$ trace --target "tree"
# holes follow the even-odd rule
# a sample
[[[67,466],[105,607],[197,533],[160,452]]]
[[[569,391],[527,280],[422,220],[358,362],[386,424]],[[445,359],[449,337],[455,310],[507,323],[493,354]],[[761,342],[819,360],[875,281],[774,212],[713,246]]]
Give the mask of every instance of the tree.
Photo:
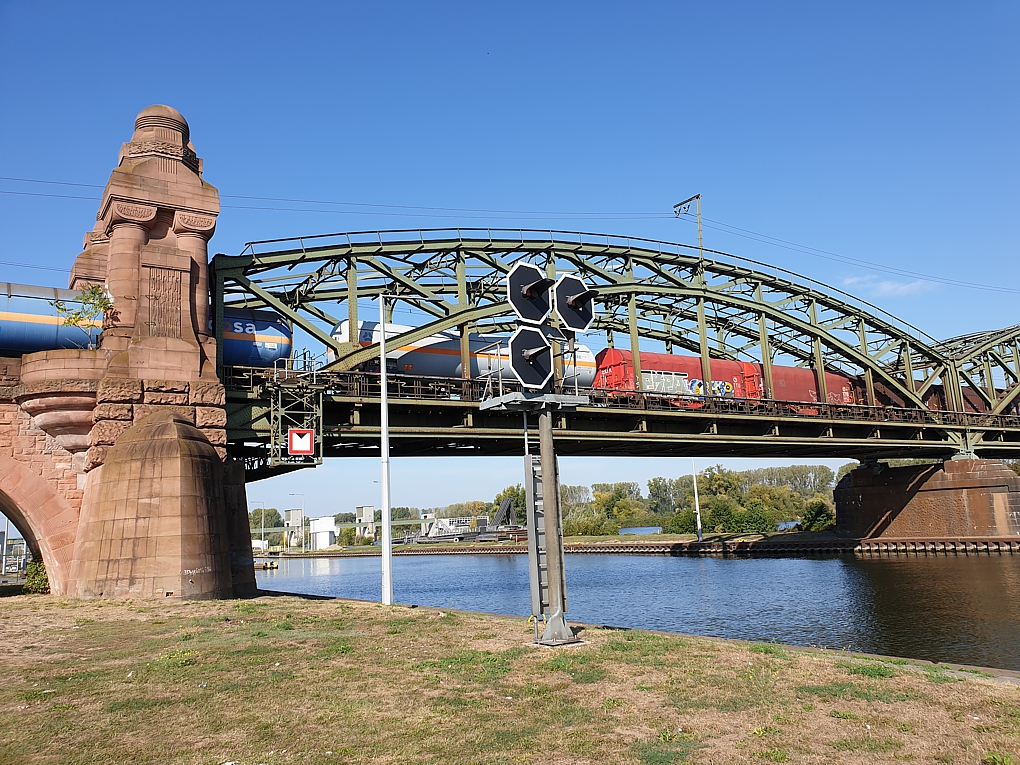
[[[706,526],[717,533],[738,533],[742,531],[741,521],[742,509],[736,501],[726,496],[712,498],[708,503],[709,507]]]
[[[37,594],[46,594],[50,593],[50,585],[44,563],[41,559],[32,558],[27,564],[26,569],[26,577],[23,588],[24,593]]]
[[[64,318],[63,326],[75,326],[82,330],[88,340],[92,338],[88,331],[100,317],[104,318],[113,310],[113,303],[104,291],[102,285],[93,284],[80,291],[80,297],[69,307],[66,301],[59,300],[49,301],[59,316]]]
[[[637,500],[642,500],[640,484],[636,482],[619,482],[617,483],[598,483],[592,484],[591,488],[593,493],[601,493],[608,494],[620,492],[621,497]]]
[[[777,524],[765,506],[758,502],[753,503],[748,506],[740,518],[740,523],[741,531],[745,533],[756,533],[763,534],[777,531]]]
[[[664,533],[683,534],[695,534],[697,529],[696,518],[696,514],[694,510],[683,510],[675,514],[664,524],[663,529]]]
[[[606,515],[604,511],[586,507],[577,507],[563,518],[563,532],[565,536],[586,536],[613,535],[618,533],[620,526],[618,522]]]
[[[848,463],[841,466],[838,470],[835,477],[835,484],[838,485],[841,479],[860,466],[859,462],[856,461]]]
[[[816,497],[807,503],[800,527],[805,531],[820,531],[832,527],[835,523],[835,515],[832,509],[826,500],[821,497]]]
[[[833,471],[825,465],[795,465],[789,466],[769,467],[749,470],[739,473],[742,490],[746,492],[753,485],[784,486],[804,496],[812,496],[818,493],[825,493],[832,489],[834,477]]]
[[[353,528],[345,528],[340,530],[339,543],[340,545],[345,547],[354,545],[357,538],[356,530]]]
[[[564,517],[575,510],[590,511],[592,503],[592,496],[590,491],[587,486],[579,485],[560,485],[561,509]]]
[[[453,503],[445,507],[436,510],[436,517],[450,518],[481,515],[488,513],[491,504],[477,500],[459,503]]]
[[[742,494],[740,474],[722,467],[721,464],[707,468],[699,477],[699,492],[704,488],[711,494],[718,496],[727,496],[739,501]]]
[[[656,476],[647,482],[648,490],[648,510],[657,515],[672,515],[680,505],[681,495],[681,486],[679,481]]]
[[[491,504],[489,514],[492,518],[496,513],[504,498],[510,497],[519,524],[526,524],[527,520],[526,505],[526,492],[521,483],[513,486],[508,486],[498,493]]]
[[[801,517],[805,504],[803,497],[797,492],[793,491],[787,486],[757,484],[750,487],[743,496],[743,506],[748,510],[754,507],[761,511],[772,521],[791,521]]]
[[[265,524],[264,528],[279,528],[284,526],[283,519],[279,511],[275,508],[265,508],[264,513]],[[252,510],[249,514],[249,521],[250,529],[259,529],[263,528],[263,509],[260,507]],[[267,533],[265,539],[270,546],[277,546],[282,544],[283,533],[278,532],[274,533]],[[259,535],[261,539],[260,531]]]
[[[337,524],[348,523],[352,523],[356,522],[356,514],[352,512],[341,512],[334,515],[334,519]]]

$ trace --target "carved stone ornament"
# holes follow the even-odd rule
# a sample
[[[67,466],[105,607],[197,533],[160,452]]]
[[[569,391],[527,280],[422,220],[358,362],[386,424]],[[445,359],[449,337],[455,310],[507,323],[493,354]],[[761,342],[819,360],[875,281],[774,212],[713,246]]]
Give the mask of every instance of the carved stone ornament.
[[[192,233],[211,234],[216,224],[215,216],[203,215],[182,211],[176,211],[174,219],[174,229],[175,233]]]
[[[115,201],[111,207],[111,224],[115,224],[123,222],[146,223],[153,221],[156,216],[158,208],[153,206]]]
[[[197,172],[198,168],[198,159],[194,151],[187,147],[164,141],[152,140],[153,141],[130,142],[126,144],[126,156],[133,158],[138,158],[148,156],[162,156],[177,159],[191,169]]]
[[[109,235],[103,231],[92,230],[87,232],[84,237],[83,249],[86,249],[91,246],[109,242]]]

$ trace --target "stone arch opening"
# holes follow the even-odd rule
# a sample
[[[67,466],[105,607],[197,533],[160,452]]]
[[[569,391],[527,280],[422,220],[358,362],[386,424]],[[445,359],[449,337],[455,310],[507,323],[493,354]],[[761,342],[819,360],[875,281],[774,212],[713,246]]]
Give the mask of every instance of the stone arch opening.
[[[78,523],[78,512],[41,477],[19,462],[9,457],[0,456],[0,510],[22,534],[33,555],[44,561],[53,594],[67,594]]]
[[[0,492],[0,513],[10,521],[11,531],[19,533],[24,540],[33,558],[38,559],[42,557],[39,545],[31,526],[15,504],[4,493]]]

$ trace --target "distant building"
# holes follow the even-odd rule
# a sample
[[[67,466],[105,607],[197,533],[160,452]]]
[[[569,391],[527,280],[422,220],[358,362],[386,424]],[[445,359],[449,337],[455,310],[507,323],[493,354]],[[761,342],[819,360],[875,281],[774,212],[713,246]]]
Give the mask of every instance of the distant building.
[[[314,550],[322,550],[336,544],[339,531],[336,526],[336,522],[333,516],[327,516],[325,517],[310,519],[309,532],[309,549]]]
[[[288,548],[302,546],[302,528],[304,516],[302,508],[286,510],[284,514],[284,526],[288,529],[285,534],[284,546]]]
[[[376,535],[375,510],[374,506],[371,505],[367,506],[359,506],[355,508],[357,525],[356,530],[357,535],[363,537],[369,537],[374,539]]]

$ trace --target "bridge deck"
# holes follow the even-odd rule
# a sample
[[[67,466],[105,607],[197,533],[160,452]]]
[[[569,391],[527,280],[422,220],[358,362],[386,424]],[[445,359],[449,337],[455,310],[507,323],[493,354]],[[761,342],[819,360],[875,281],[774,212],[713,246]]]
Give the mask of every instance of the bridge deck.
[[[987,458],[1020,458],[1020,417],[1007,415],[709,397],[678,399],[664,394],[586,390],[590,404],[556,417],[557,448],[560,455],[849,458],[946,457],[969,451]],[[324,457],[378,455],[380,391],[378,374],[359,372],[276,373],[263,369],[233,368],[227,378],[228,437],[232,453],[269,468],[264,456],[271,443],[284,437],[288,414],[298,411],[305,419],[289,426],[298,427],[317,421]],[[500,392],[491,381],[393,375],[389,391],[391,453],[396,456],[459,454],[466,455],[517,455],[522,452],[523,420],[521,413],[478,409],[481,401]],[[277,451],[276,467],[283,467],[287,459]],[[514,387],[504,382],[503,392]]]

